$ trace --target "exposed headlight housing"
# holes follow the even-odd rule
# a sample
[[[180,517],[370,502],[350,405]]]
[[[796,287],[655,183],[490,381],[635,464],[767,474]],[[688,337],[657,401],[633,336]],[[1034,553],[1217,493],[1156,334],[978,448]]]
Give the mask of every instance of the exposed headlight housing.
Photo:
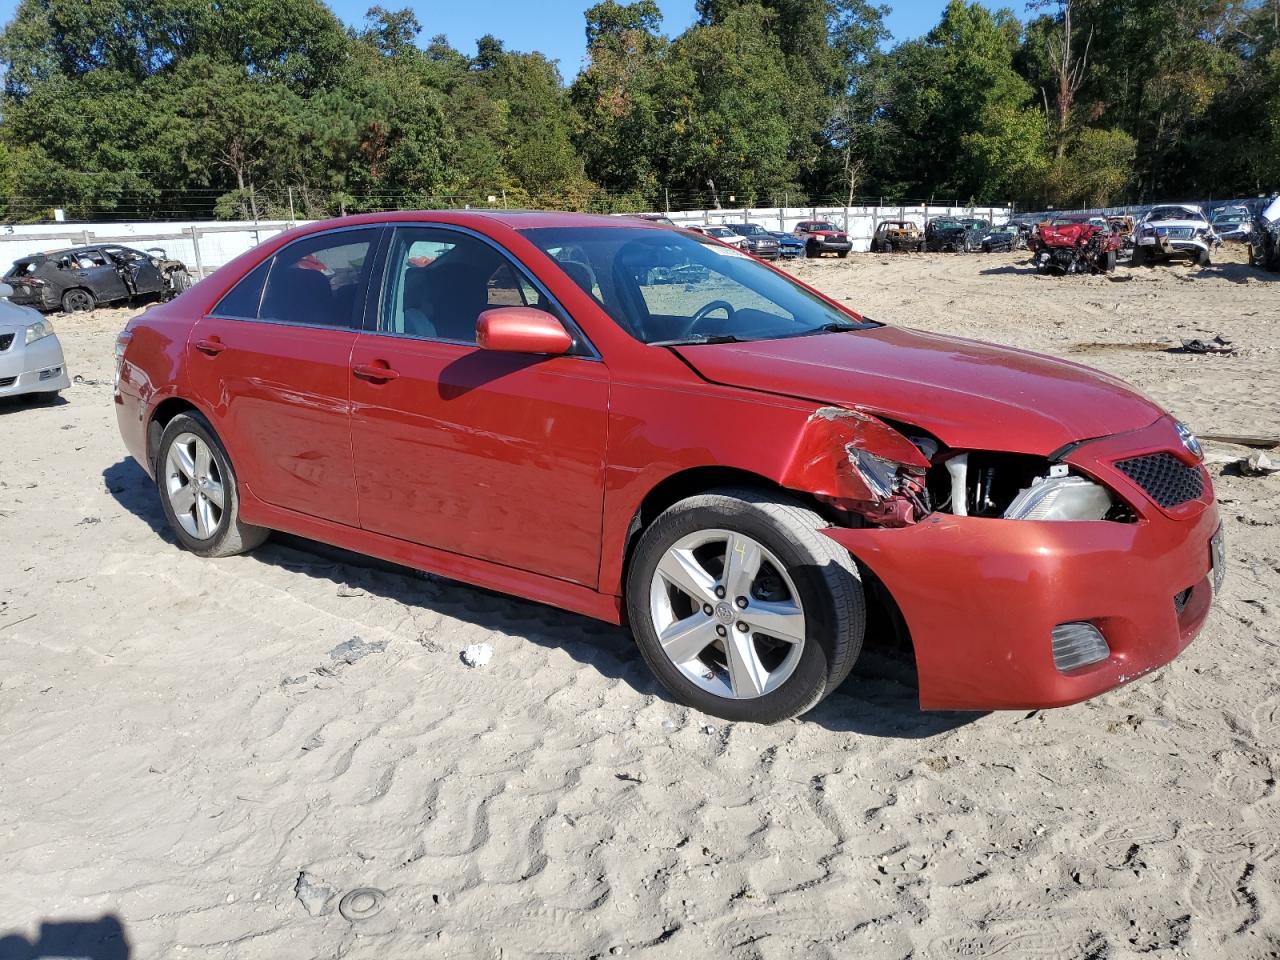
[[[1063,521],[1104,519],[1115,503],[1106,487],[1082,477],[1070,475],[1064,465],[1051,466],[1049,476],[1035,478],[1030,487],[1022,489],[1002,515],[1005,519]]]
[[[53,335],[54,331],[51,321],[43,319],[35,323],[29,325],[26,330],[25,343],[28,345],[49,336]]]

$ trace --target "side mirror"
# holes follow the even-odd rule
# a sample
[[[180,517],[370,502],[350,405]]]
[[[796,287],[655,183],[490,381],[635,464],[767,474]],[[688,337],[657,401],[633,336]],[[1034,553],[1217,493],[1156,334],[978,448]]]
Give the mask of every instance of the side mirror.
[[[505,352],[553,355],[564,355],[571,349],[573,342],[569,334],[555,317],[541,310],[525,306],[493,308],[482,312],[477,319],[477,344],[482,349]]]
[[[7,298],[12,296],[14,292],[13,286],[5,282],[0,282],[0,298]]]

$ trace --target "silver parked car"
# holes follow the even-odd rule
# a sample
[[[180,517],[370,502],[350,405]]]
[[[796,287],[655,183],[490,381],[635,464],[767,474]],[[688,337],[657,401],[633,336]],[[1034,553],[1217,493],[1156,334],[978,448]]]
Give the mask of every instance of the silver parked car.
[[[53,396],[70,385],[61,345],[49,320],[33,308],[12,303],[8,298],[14,291],[7,283],[0,283],[0,397],[34,394]]]

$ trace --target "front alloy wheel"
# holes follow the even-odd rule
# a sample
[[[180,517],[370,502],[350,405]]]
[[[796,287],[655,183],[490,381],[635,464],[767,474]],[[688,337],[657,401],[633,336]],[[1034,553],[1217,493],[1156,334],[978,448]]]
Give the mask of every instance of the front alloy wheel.
[[[692,683],[717,696],[736,699],[756,698],[777,689],[793,674],[805,642],[805,614],[796,589],[778,558],[749,535],[711,528],[684,536],[666,551],[653,574],[650,589],[650,615],[663,651],[672,664]]]
[[[865,625],[864,598],[857,568],[849,553],[820,531],[829,524],[804,502],[785,492],[743,487],[715,489],[673,504],[644,529],[629,564],[626,587],[628,618],[641,653],[656,676],[677,701],[706,713],[732,720],[771,723],[799,715],[814,706],[844,680],[860,653]]]

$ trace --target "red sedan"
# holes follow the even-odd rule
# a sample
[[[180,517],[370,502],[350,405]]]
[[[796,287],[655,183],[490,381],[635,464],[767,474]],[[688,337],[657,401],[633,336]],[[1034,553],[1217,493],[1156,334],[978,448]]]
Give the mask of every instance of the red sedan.
[[[858,658],[868,624],[901,631],[914,648],[923,708],[1031,708],[1069,704],[1121,685],[1172,660],[1203,627],[1222,569],[1221,530],[1198,443],[1186,428],[1121,382],[1074,364],[1012,349],[887,326],[860,316],[774,268],[703,235],[611,217],[507,212],[396,212],[321,223],[285,233],[250,251],[179,297],[132,320],[118,341],[117,414],[127,449],[156,480],[164,511],[182,546],[212,558],[252,549],[274,528],[632,627],[643,656],[676,700],[727,719],[770,722],[803,713],[840,685]]]

